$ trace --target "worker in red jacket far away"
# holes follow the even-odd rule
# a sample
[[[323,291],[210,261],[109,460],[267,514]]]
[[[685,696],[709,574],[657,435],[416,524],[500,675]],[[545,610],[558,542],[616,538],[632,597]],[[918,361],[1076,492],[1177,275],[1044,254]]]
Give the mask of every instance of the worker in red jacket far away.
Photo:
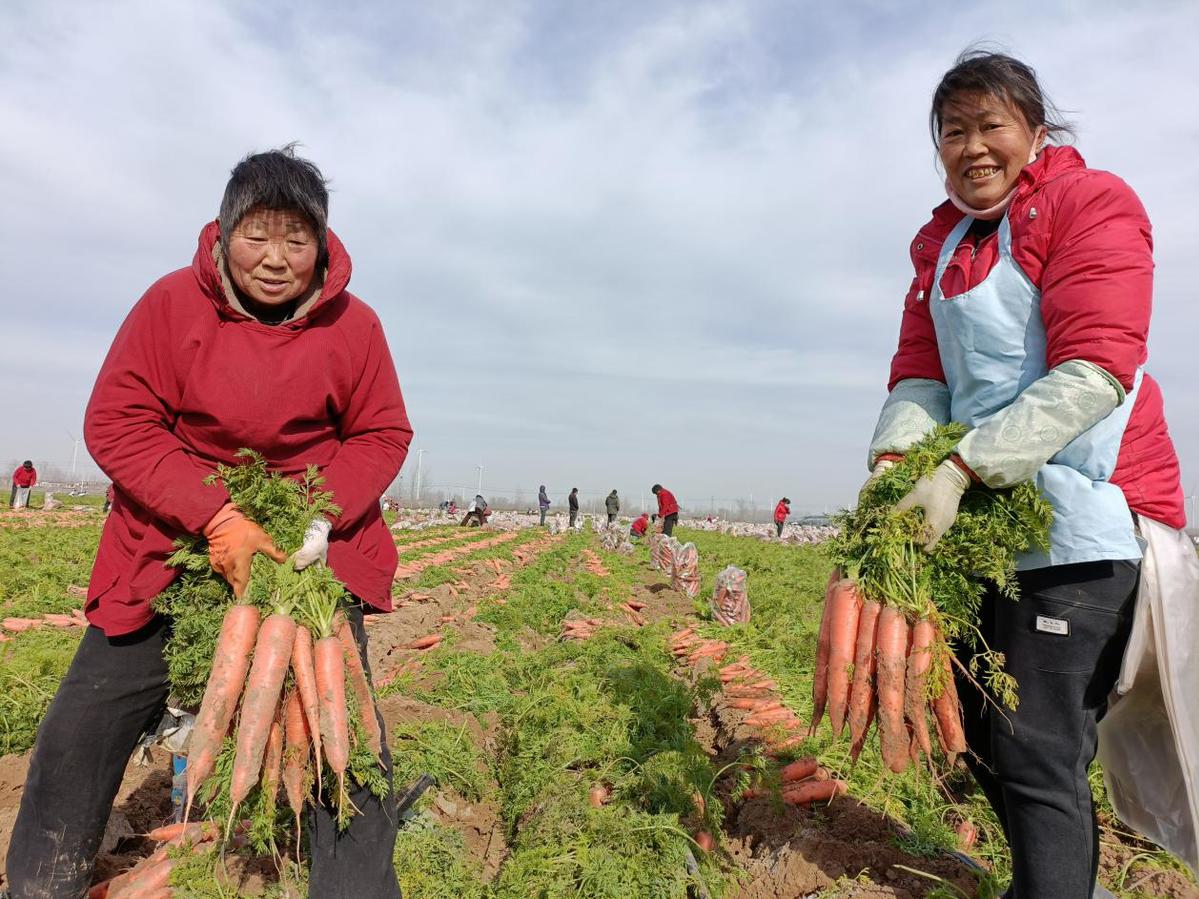
[[[780,539],[786,519],[790,513],[790,501],[788,497],[783,497],[776,506],[774,512],[774,521],[776,528],[776,534]]]
[[[37,484],[37,472],[30,460],[26,460],[14,470],[12,477],[12,489],[10,499],[10,504],[13,509],[27,508],[29,504],[29,498],[32,487]]]
[[[352,595],[344,610],[365,663],[364,604],[389,612],[398,551],[380,512],[380,498],[402,467],[412,435],[391,354],[376,312],[347,290],[352,267],[348,252],[327,225],[329,191],[318,167],[286,148],[247,156],[233,169],[216,220],[203,226],[192,265],[164,276],[132,307],[101,368],[84,418],[89,453],[116,485],[117,502],[105,520],[87,595],[88,628],[39,730],[7,856],[8,887],[14,897],[81,897],[87,892],[110,810],[136,742],[161,716],[171,685],[163,650],[170,625],[152,604],[179,572],[165,563],[179,537],[204,536],[211,565],[240,598],[246,589],[252,557],[259,552],[298,568],[325,563]],[[381,751],[386,796],[347,783],[357,815],[340,825],[327,805],[314,806],[307,823],[310,895],[338,899],[364,896],[401,899],[392,859],[398,828],[386,740]],[[235,505],[221,482],[205,482],[219,464],[236,465],[243,446],[260,452],[271,470],[300,479],[309,465],[317,466],[340,514],[308,521],[302,546],[290,559]],[[127,227],[130,234],[155,217]]]
[[[672,535],[673,529],[678,520],[679,506],[677,500],[671,492],[658,483],[651,488],[652,493],[657,497],[658,505],[658,515],[662,520],[663,533],[668,536]]]
[[[630,536],[635,539],[644,536],[649,526],[649,514],[643,512],[638,518],[633,521],[630,527]]]

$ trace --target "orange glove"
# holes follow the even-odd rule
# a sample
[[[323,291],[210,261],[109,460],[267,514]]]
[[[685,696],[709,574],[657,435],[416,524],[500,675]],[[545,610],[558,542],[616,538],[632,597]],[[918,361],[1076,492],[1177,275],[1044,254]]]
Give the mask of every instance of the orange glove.
[[[251,521],[232,503],[226,503],[203,529],[203,535],[208,542],[211,567],[229,583],[237,600],[242,598],[248,586],[252,557],[257,552],[263,552],[279,564],[286,560],[286,555],[276,547],[270,537],[256,524]]]

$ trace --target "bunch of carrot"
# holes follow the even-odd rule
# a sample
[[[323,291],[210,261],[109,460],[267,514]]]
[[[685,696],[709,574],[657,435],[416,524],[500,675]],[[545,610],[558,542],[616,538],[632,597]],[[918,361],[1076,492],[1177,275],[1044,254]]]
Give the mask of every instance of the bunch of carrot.
[[[872,722],[877,720],[883,759],[889,769],[898,773],[921,754],[931,759],[934,728],[941,751],[951,757],[966,749],[953,668],[969,673],[994,701],[1014,708],[1018,700],[1015,681],[1004,669],[1004,658],[981,641],[978,623],[982,601],[989,589],[1017,600],[1016,558],[1029,549],[1047,546],[1053,510],[1030,481],[1002,491],[976,487],[964,493],[956,519],[931,551],[925,551],[926,525],[921,510],[897,511],[894,506],[953,452],[966,430],[959,424],[940,426],[906,451],[903,459],[870,481],[861,494],[856,508],[837,515],[838,534],[827,544],[836,567],[829,579],[818,645],[813,690],[813,730],[827,710],[833,733],[839,736],[848,722],[854,759],[859,755]],[[956,655],[969,652],[968,664],[959,664]]]
[[[932,712],[941,751],[951,757],[966,750],[959,702],[950,665],[949,648],[930,617],[920,617],[911,627],[900,608],[862,597],[854,580],[842,579],[835,569],[828,580],[813,683],[813,716],[809,733],[813,733],[826,711],[834,735],[839,737],[848,722],[853,760],[858,759],[871,725],[877,720],[883,762],[895,773],[904,771],[909,761],[933,755],[927,712]]]
[[[198,795],[212,808],[228,806],[230,828],[238,809],[254,791],[264,826],[273,835],[275,801],[281,787],[294,816],[298,846],[300,812],[322,782],[322,765],[327,765],[337,785],[330,798],[343,824],[354,811],[344,783],[353,755],[360,749],[378,762],[381,752],[381,734],[357,641],[341,608],[346,592],[331,570],[318,562],[301,571],[259,555],[254,558],[251,581],[244,598],[237,602],[209,567],[203,545],[193,542],[180,548],[171,561],[187,569],[187,584],[206,588],[191,595],[227,605],[211,653],[209,671],[188,748],[185,822]],[[307,523],[317,514],[337,513],[314,468],[299,482],[268,471],[261,457],[244,450],[245,464],[219,467],[217,473],[244,514],[261,525],[285,553],[299,549]],[[232,764],[217,762],[227,752]]]

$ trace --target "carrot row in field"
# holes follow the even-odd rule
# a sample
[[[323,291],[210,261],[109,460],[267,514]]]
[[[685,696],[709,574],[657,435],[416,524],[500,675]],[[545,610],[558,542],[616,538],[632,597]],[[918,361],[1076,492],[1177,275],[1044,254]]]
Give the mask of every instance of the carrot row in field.
[[[0,621],[0,627],[10,632],[17,633],[48,626],[52,627],[67,628],[76,627],[85,628],[89,625],[81,609],[74,609],[70,614],[46,613],[37,618],[17,617],[6,617]]]
[[[407,563],[401,561],[397,566],[393,580],[401,580],[416,576],[429,567],[436,565],[442,565],[457,558],[513,540],[518,536],[518,531],[502,532],[491,537],[426,555]]]

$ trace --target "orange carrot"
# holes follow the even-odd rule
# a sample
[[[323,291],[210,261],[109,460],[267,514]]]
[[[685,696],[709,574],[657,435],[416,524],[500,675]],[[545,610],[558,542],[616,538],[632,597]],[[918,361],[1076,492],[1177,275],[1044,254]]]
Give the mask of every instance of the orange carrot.
[[[830,603],[828,674],[828,712],[833,735],[839,737],[844,725],[848,706],[850,679],[850,667],[853,663],[862,601],[857,591],[855,582],[847,579],[839,582],[834,588]]]
[[[192,732],[188,757],[187,793],[184,820],[187,820],[195,794],[211,774],[244,686],[258,629],[259,615],[257,608],[247,605],[234,605],[225,615],[213,658],[212,670]]]
[[[321,760],[322,756],[318,696],[315,673],[312,634],[306,626],[297,625],[292,654],[292,668],[301,704],[306,720],[308,733],[313,745],[313,757],[315,762],[316,780],[319,789],[321,781]]]
[[[234,807],[240,803],[258,780],[266,746],[279,704],[283,682],[287,672],[295,639],[296,622],[289,615],[276,613],[269,616],[263,623],[256,640],[253,661],[244,694],[237,732],[237,751],[230,784],[230,796]]]
[[[829,630],[831,601],[834,586],[841,580],[839,568],[833,568],[827,581],[823,614],[819,634],[813,684],[813,713],[810,729],[810,735],[814,734],[826,708],[828,685],[830,634]]]
[[[342,615],[339,621],[335,622],[336,634],[343,647],[347,674],[356,699],[368,747],[377,760],[381,757],[382,742],[381,731],[375,711],[374,697],[364,669],[357,642],[346,618]]]
[[[276,711],[276,717],[272,722],[268,735],[262,768],[261,787],[264,793],[273,802],[277,794],[281,778],[281,774],[284,740],[284,734],[281,718],[282,708]]]
[[[905,666],[909,627],[903,614],[896,606],[886,606],[881,610],[877,632],[877,668],[878,722],[883,760],[894,773],[901,773],[907,767],[909,742],[903,714]]]
[[[803,780],[814,775],[819,768],[817,760],[813,758],[802,758],[784,767],[780,771],[781,782],[786,783]]]
[[[869,695],[865,723],[861,733],[857,739],[852,742],[850,752],[851,761],[855,764],[864,746],[871,726],[875,720],[878,706],[878,698],[876,690],[872,689]]]
[[[829,801],[835,797],[846,793],[848,788],[846,783],[839,780],[830,779],[822,781],[814,780],[785,787],[782,792],[783,801],[789,804],[800,805],[806,805],[816,801]]]
[[[869,709],[875,694],[874,684],[876,665],[875,650],[878,620],[882,607],[878,601],[870,600],[863,604],[859,618],[854,657],[854,674],[849,697],[848,720],[852,744],[856,744],[862,739],[868,726]]]
[[[927,694],[927,677],[931,664],[935,630],[929,618],[919,618],[912,629],[912,644],[907,663],[905,686],[904,707],[905,717],[912,727],[915,744],[928,758],[932,755],[931,743],[927,720],[928,699]]]
[[[320,721],[322,740],[327,760],[332,770],[338,775],[339,789],[344,789],[344,774],[348,765],[349,749],[348,717],[345,698],[344,661],[344,651],[339,640],[331,636],[317,641],[314,647],[316,679],[320,710]]]
[[[442,634],[430,634],[412,641],[408,644],[408,648],[420,650],[427,649],[437,646],[442,641]]]
[[[731,708],[746,710],[753,710],[757,707],[759,700],[748,698],[733,698],[729,704]]]
[[[966,752],[967,746],[962,720],[962,714],[950,661],[947,652],[943,658],[945,687],[941,695],[935,698],[932,703],[938,726],[946,751],[951,754]]]
[[[300,814],[304,804],[304,778],[309,757],[309,739],[308,728],[302,702],[297,691],[293,690],[284,702],[284,726],[285,744],[283,781],[288,804],[296,817],[297,843],[299,839]]]

